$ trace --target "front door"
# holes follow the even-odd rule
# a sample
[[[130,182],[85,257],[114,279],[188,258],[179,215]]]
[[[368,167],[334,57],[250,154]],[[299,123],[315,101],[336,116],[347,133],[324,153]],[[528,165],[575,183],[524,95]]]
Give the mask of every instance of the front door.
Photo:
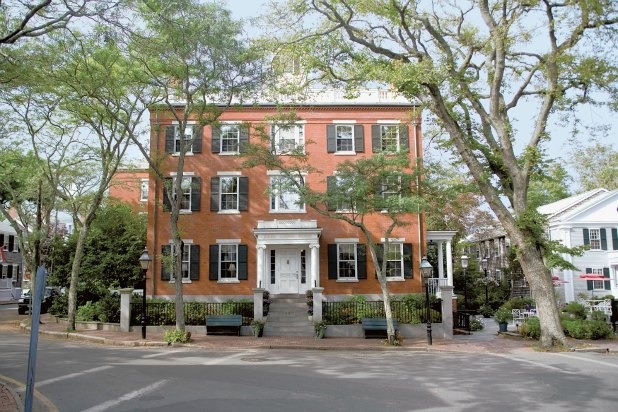
[[[298,250],[277,250],[276,255],[276,264],[277,278],[279,283],[278,288],[279,293],[299,293],[300,267],[300,254]]]

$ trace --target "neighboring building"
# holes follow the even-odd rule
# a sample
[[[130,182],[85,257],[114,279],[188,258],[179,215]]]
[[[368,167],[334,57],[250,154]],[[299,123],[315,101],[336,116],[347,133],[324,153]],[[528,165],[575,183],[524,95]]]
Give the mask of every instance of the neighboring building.
[[[23,269],[22,268],[22,259],[17,237],[16,232],[6,220],[0,222],[0,301],[7,301],[15,298],[15,288],[21,285]]]
[[[130,205],[135,212],[145,213],[147,210],[149,184],[149,174],[147,164],[139,164],[132,168],[120,169],[114,175],[108,191],[108,196],[115,199]]]
[[[541,207],[537,210],[548,218],[548,234],[550,239],[559,241],[570,248],[585,245],[590,247],[582,256],[563,255],[565,259],[572,263],[578,270],[562,270],[554,269],[552,274],[556,280],[556,288],[563,303],[577,300],[580,296],[599,297],[611,294],[618,298],[618,285],[617,281],[618,265],[618,190],[610,191],[603,189],[596,189],[561,200]],[[598,275],[598,279],[592,280],[587,275]]]
[[[344,222],[324,217],[298,201],[298,196],[285,185],[279,172],[261,167],[242,169],[238,150],[243,144],[260,138],[251,125],[265,124],[275,151],[282,156],[298,147],[306,151],[311,165],[321,172],[303,175],[304,183],[319,190],[325,189],[338,163],[359,158],[384,150],[408,150],[412,165],[422,156],[420,114],[416,106],[389,91],[363,91],[357,99],[344,99],[341,92],[329,91],[316,94],[303,103],[287,105],[286,109],[293,111],[300,120],[291,127],[282,127],[266,120],[281,109],[273,103],[254,104],[226,109],[219,118],[220,126],[187,131],[200,134],[185,160],[182,197],[184,201],[179,223],[183,241],[183,288],[185,299],[218,301],[238,297],[250,297],[254,288],[261,287],[275,294],[302,294],[314,287],[323,287],[326,299],[335,300],[353,294],[362,294],[379,298],[381,292],[362,232]],[[412,214],[406,218],[410,225],[394,229],[391,239],[392,252],[389,261],[389,286],[392,294],[404,294],[423,291],[419,265],[427,242],[422,215]],[[163,182],[153,178],[149,180],[148,203],[148,249],[154,257],[149,273],[147,294],[172,299],[175,293],[173,280],[160,257],[170,252],[169,213],[165,211]],[[159,111],[151,116],[152,136],[150,148],[152,154],[168,152],[169,156],[163,162],[167,177],[174,180],[177,148],[180,141],[173,117]],[[433,232],[433,238],[448,249],[446,267],[440,250],[440,266],[434,276],[444,278],[452,285],[451,233]],[[380,241],[389,219],[379,215],[368,218],[365,222]]]
[[[496,230],[492,233],[486,233],[481,235],[477,235],[468,241],[470,244],[464,252],[472,259],[476,259],[480,267],[483,259],[487,259],[487,276],[500,281],[505,280],[504,272],[509,266],[508,254],[511,245],[510,240],[504,231],[500,230]]]

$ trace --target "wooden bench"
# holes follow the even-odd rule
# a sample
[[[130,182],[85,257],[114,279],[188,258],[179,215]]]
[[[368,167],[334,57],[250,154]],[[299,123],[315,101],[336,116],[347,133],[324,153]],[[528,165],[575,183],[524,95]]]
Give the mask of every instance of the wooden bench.
[[[235,334],[240,337],[240,331],[243,321],[242,315],[206,315],[206,334]]]
[[[364,333],[364,338],[387,338],[387,322],[386,318],[363,318],[361,322]],[[393,319],[393,325],[395,332],[399,329],[398,321],[395,319]]]

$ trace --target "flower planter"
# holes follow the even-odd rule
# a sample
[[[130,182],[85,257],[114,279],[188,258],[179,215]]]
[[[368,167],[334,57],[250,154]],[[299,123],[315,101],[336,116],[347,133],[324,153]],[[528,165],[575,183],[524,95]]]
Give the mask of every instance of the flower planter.
[[[508,328],[508,323],[500,323],[498,324],[499,328],[499,332],[507,332]]]

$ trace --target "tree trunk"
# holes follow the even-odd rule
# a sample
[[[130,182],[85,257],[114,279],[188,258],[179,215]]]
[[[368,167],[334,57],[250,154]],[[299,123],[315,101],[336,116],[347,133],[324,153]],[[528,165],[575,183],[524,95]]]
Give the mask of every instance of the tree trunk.
[[[74,331],[75,329],[76,314],[77,288],[81,263],[84,253],[86,238],[89,230],[89,226],[84,225],[80,230],[76,246],[71,272],[68,305],[68,316],[67,331]]]

